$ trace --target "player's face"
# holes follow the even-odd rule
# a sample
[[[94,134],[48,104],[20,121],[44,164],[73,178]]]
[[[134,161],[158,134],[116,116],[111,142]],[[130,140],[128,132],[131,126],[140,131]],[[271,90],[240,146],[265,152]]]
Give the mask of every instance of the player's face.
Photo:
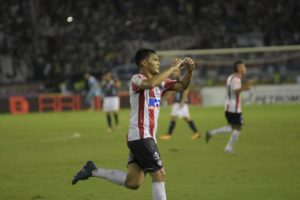
[[[157,75],[159,72],[160,65],[159,58],[157,54],[151,54],[145,62],[146,62],[146,66],[148,71],[149,71],[149,73],[153,75]]]
[[[247,71],[246,65],[245,64],[241,64],[238,66],[238,70],[241,75],[246,75]]]

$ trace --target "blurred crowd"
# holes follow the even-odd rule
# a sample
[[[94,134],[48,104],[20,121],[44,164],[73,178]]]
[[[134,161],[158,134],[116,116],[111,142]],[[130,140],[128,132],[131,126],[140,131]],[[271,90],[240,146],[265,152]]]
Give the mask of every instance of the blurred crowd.
[[[92,0],[80,1],[66,0],[62,1],[56,0],[47,1],[35,0],[12,0],[1,2],[0,9],[0,56],[2,56],[2,71],[0,65],[0,77],[4,75],[3,65],[8,63],[13,66],[11,73],[12,75],[17,72],[24,73],[27,81],[42,80],[57,81],[79,77],[86,71],[99,74],[118,65],[132,63],[132,57],[135,50],[141,46],[155,44],[175,38],[170,48],[185,49],[199,49],[281,45],[300,44],[300,0],[276,0],[270,1],[264,0],[260,1],[254,0],[245,1],[231,0],[226,1],[218,0],[164,0],[160,1],[144,0]],[[178,36],[186,36],[192,38],[192,42],[182,46],[175,46],[179,42]],[[4,60],[8,57],[12,58],[12,62]]]

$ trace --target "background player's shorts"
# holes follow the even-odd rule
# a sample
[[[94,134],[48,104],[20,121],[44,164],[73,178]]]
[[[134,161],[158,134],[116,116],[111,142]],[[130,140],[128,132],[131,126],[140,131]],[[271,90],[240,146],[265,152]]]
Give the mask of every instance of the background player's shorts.
[[[118,111],[120,106],[120,101],[118,96],[114,96],[110,97],[104,97],[103,104],[103,111],[107,112],[114,111]]]
[[[172,109],[171,116],[184,117],[185,117],[189,118],[190,116],[188,106],[189,105],[185,104],[181,107],[180,108],[180,103],[174,103],[172,107]]]
[[[136,163],[138,165],[146,172],[155,172],[160,170],[163,166],[162,167],[162,162],[160,158],[160,154],[157,145],[154,140],[153,138],[147,138],[139,140],[129,141],[128,140],[127,144],[130,150],[128,161],[128,164],[132,163]]]
[[[225,112],[225,114],[228,124],[235,125],[243,125],[244,122],[242,113],[237,113]]]

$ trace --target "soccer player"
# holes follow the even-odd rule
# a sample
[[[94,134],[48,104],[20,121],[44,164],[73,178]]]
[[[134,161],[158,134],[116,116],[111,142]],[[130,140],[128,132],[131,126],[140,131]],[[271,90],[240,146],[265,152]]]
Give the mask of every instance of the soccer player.
[[[157,123],[159,114],[161,97],[168,91],[173,90],[180,91],[184,90],[189,86],[195,66],[193,60],[189,58],[182,59],[175,59],[170,68],[160,73],[159,69],[160,65],[159,57],[154,50],[148,49],[141,49],[136,52],[135,61],[141,72],[132,76],[130,83],[130,99],[131,109],[129,123],[129,128],[127,138],[127,144],[130,151],[128,162],[128,172],[126,173],[118,170],[97,168],[92,161],[88,161],[84,167],[73,177],[72,184],[80,180],[84,180],[90,177],[99,177],[107,180],[113,183],[118,184],[130,189],[138,189],[144,180],[145,174],[148,172],[152,179],[152,194],[154,200],[166,200],[165,183],[165,172],[157,145],[156,140]],[[167,79],[175,71],[179,71],[182,64],[186,68],[186,72],[183,78],[179,81]]]
[[[248,80],[247,84],[242,84],[241,78],[247,73],[246,65],[242,61],[238,61],[234,63],[234,73],[230,75],[227,79],[226,83],[227,89],[227,93],[225,103],[225,116],[229,125],[213,130],[207,131],[206,136],[206,142],[208,143],[212,136],[219,134],[231,132],[231,136],[224,150],[225,152],[229,153],[233,153],[233,147],[238,139],[243,123],[243,119],[241,107],[241,101],[240,94],[246,90],[250,90],[253,84],[253,80]]]
[[[84,77],[88,82],[89,89],[88,93],[86,97],[86,103],[90,108],[90,110],[93,110],[94,108],[93,98],[96,96],[100,96],[101,92],[99,85],[99,83],[95,77],[90,74],[91,73],[86,72],[84,75]]]
[[[187,99],[189,91],[187,88],[186,90],[182,91],[177,91],[175,94],[175,98],[174,103],[172,106],[171,119],[168,130],[168,133],[159,137],[162,140],[170,140],[174,129],[176,125],[176,121],[177,117],[183,118],[186,121],[193,132],[191,139],[196,140],[194,139],[199,139],[201,136],[192,119],[190,116],[189,110],[187,102]],[[176,80],[180,80],[180,73],[176,70],[173,74],[173,76]]]
[[[112,123],[111,116],[113,115],[115,122],[116,127],[117,129],[119,124],[118,119],[118,114],[120,102],[118,94],[118,90],[120,86],[120,81],[116,79],[113,79],[112,74],[111,72],[108,72],[104,74],[103,79],[101,86],[103,95],[104,95],[103,102],[103,110],[106,114],[108,128],[107,131],[110,132],[112,131]]]

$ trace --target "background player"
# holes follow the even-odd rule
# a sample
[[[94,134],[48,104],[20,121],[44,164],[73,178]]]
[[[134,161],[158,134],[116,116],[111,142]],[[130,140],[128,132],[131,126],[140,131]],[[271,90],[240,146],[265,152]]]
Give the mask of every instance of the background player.
[[[112,119],[111,121],[112,115],[113,115],[115,122],[116,129],[117,128],[119,128],[119,124],[118,115],[120,104],[120,100],[118,94],[118,90],[120,87],[120,81],[116,79],[113,79],[112,74],[111,72],[108,72],[104,74],[103,79],[101,86],[103,95],[103,110],[106,114],[108,128],[107,131],[110,132],[112,131]]]
[[[170,140],[174,129],[176,125],[176,121],[177,117],[183,118],[186,121],[193,132],[191,139],[197,139],[201,137],[201,136],[192,119],[190,116],[188,105],[187,103],[188,99],[189,89],[187,89],[183,91],[178,91],[175,93],[175,97],[174,102],[172,106],[171,119],[168,130],[168,133],[159,137],[162,140]],[[179,71],[175,71],[172,75],[174,79],[179,80],[180,80],[180,75]]]
[[[88,93],[86,97],[86,103],[89,107],[90,110],[93,110],[94,108],[94,100],[93,102],[94,97],[99,96],[100,96],[101,92],[99,85],[99,83],[97,79],[89,73],[87,71],[84,75],[84,78],[88,81],[88,85],[89,89]]]
[[[172,90],[181,91],[186,89],[190,83],[195,66],[194,62],[189,57],[184,60],[175,59],[171,67],[159,74],[159,68],[160,64],[158,56],[154,50],[148,49],[139,49],[135,56],[135,61],[140,70],[140,74],[136,74],[131,78],[130,89],[130,99],[131,109],[127,139],[127,144],[130,150],[128,162],[128,174],[118,170],[96,168],[92,161],[88,161],[86,165],[74,177],[72,182],[74,185],[77,181],[87,179],[92,176],[103,178],[116,184],[122,185],[131,189],[138,189],[144,180],[145,174],[149,173],[152,179],[152,194],[154,200],[166,200],[165,185],[165,173],[156,142],[157,121],[160,109],[160,101],[165,92]],[[167,79],[175,71],[179,71],[180,64],[184,64],[186,68],[185,76],[179,81]]]
[[[244,75],[246,75],[247,70],[245,65],[242,61],[238,61],[234,63],[234,73],[230,75],[227,79],[226,83],[227,89],[227,93],[225,103],[225,116],[229,125],[217,129],[211,130],[206,133],[206,142],[208,143],[212,136],[223,133],[231,132],[231,136],[224,150],[225,152],[232,153],[233,151],[233,146],[238,139],[239,134],[240,134],[243,123],[243,119],[241,107],[241,100],[240,96],[241,92],[247,90],[251,89],[253,82],[252,80],[248,80],[247,84],[242,85],[241,80]]]

